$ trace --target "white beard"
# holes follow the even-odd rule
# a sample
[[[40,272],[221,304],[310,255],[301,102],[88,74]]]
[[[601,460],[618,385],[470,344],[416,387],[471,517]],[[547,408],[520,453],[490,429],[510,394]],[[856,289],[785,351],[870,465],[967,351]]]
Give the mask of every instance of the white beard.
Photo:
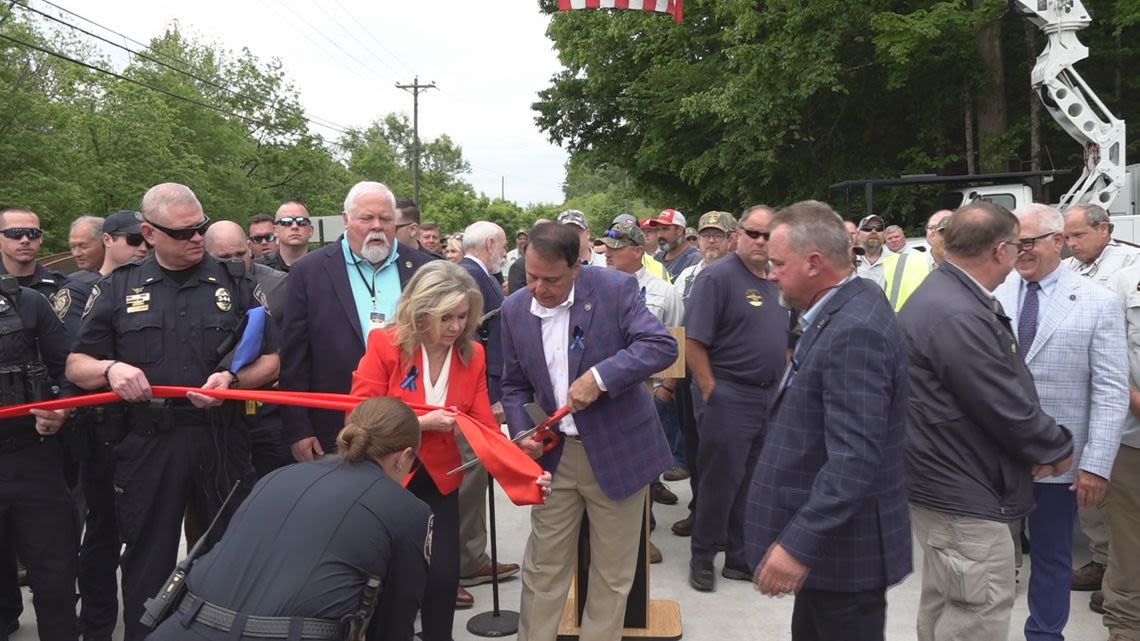
[[[367,235],[362,244],[361,256],[366,260],[373,264],[377,264],[382,262],[387,259],[391,251],[391,247],[386,236],[381,232],[374,232]],[[373,241],[380,241],[379,244],[371,244]]]

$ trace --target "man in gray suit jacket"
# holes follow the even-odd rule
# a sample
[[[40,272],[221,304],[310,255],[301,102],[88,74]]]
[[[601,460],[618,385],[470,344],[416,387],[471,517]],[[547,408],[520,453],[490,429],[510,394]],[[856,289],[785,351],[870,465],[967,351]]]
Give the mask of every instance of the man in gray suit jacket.
[[[923,581],[917,624],[917,640],[1007,638],[1014,596],[1014,546],[1008,525],[1025,517],[1033,506],[1033,480],[1065,473],[1073,463],[1073,436],[1041,410],[1031,374],[1025,364],[1006,313],[991,292],[1007,277],[1020,253],[1018,220],[1007,209],[992,203],[979,201],[965,206],[952,215],[944,230],[945,259],[939,269],[929,275],[902,308],[898,319],[906,337],[911,378],[908,443],[906,456],[912,524],[924,553]]]

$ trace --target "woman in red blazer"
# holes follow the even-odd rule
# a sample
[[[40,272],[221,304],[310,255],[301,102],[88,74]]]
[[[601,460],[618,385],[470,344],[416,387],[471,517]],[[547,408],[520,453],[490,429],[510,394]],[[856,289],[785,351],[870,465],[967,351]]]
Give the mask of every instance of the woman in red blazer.
[[[354,373],[351,395],[368,397],[383,396],[447,408],[432,411],[419,417],[422,439],[418,457],[421,464],[406,486],[433,510],[434,524],[429,574],[421,608],[424,641],[450,641],[459,579],[458,488],[463,475],[446,473],[461,463],[456,441],[455,411],[463,412],[487,426],[499,425],[492,413],[486,381],[486,361],[482,345],[472,339],[481,319],[483,300],[478,286],[462,267],[446,261],[434,261],[421,267],[403,290],[393,325],[370,332],[366,352]]]

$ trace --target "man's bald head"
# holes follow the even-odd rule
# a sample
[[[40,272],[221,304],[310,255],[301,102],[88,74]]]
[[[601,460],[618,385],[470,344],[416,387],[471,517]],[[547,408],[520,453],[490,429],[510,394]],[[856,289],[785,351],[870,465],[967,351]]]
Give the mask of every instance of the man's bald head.
[[[244,230],[240,225],[232,221],[222,220],[211,224],[204,237],[206,251],[220,259],[242,258],[246,264],[247,271],[250,266],[251,258]]]

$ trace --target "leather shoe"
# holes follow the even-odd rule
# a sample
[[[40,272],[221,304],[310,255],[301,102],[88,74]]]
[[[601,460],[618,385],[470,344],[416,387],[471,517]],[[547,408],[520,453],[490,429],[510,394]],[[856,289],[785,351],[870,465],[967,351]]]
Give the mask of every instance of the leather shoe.
[[[468,577],[461,577],[459,581],[460,586],[469,587],[492,582],[492,574],[490,562],[478,570],[475,574]],[[521,567],[517,564],[505,564],[501,563],[497,565],[497,574],[500,581],[518,574]]]
[[[688,516],[672,524],[671,529],[674,534],[678,536],[685,537],[691,536],[693,524],[693,516],[691,512]]]
[[[474,603],[474,598],[472,594],[467,591],[464,587],[460,586],[457,592],[456,609],[467,609],[473,607]]]
[[[1099,590],[1101,587],[1105,570],[1105,565],[1094,561],[1090,561],[1083,566],[1074,570],[1072,575],[1071,590],[1076,591],[1092,591]]]
[[[657,564],[662,562],[663,558],[662,554],[658,548],[651,542],[649,542],[649,558],[651,564]]]
[[[714,592],[716,588],[716,581],[712,562],[706,562],[690,561],[690,569],[689,582],[692,587],[699,591],[706,592]]]
[[[658,481],[653,483],[653,492],[654,502],[663,504],[664,505],[674,505],[678,503],[678,497],[664,485],[664,483]]]
[[[687,479],[690,477],[689,471],[679,465],[675,465],[662,474],[662,478],[666,481],[679,481]]]
[[[751,581],[753,577],[751,573],[746,570],[732,568],[726,565],[722,568],[721,575],[722,576],[727,579],[741,581]]]
[[[1102,590],[1096,590],[1090,594],[1089,609],[1100,614],[1105,614],[1104,605],[1104,596]]]

